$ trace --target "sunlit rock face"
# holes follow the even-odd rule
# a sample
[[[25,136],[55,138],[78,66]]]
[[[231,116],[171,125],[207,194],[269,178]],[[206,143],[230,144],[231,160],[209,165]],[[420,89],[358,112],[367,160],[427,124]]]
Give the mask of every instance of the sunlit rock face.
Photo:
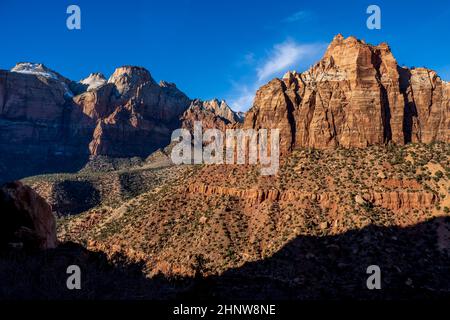
[[[391,142],[398,144],[414,142],[450,141],[449,84],[441,80],[434,71],[422,68],[410,69],[399,67],[388,45],[384,43],[377,46],[370,45],[353,37],[344,38],[341,34],[333,39],[324,56],[319,62],[303,73],[289,72],[281,79],[273,80],[258,90],[253,106],[246,115],[244,128],[279,128],[282,134],[281,145],[283,152],[288,152],[295,147],[332,148],[339,146],[348,147],[365,147],[369,145]]]
[[[32,154],[37,157],[43,158],[56,155],[75,156],[104,155],[121,157],[138,156],[147,156],[156,149],[169,143],[171,131],[180,126],[179,118],[192,101],[173,84],[165,82],[158,84],[154,81],[149,72],[142,67],[118,67],[108,81],[102,74],[94,73],[79,82],[74,82],[65,78],[41,64],[27,63],[20,63],[10,71],[0,71],[0,144],[4,151],[20,154]]]

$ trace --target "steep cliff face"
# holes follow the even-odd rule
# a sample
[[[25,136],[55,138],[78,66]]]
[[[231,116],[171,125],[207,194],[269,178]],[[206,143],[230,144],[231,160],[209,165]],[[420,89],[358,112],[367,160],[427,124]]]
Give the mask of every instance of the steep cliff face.
[[[402,80],[408,84],[403,92],[407,103],[405,110],[405,118],[404,122],[405,130],[408,134],[405,138],[406,142],[423,142],[428,143],[434,141],[450,141],[450,84],[441,80],[436,72],[423,68],[418,68],[411,70],[405,69],[401,70],[404,75]]]
[[[96,120],[96,126],[89,147],[90,153],[94,155],[105,155],[118,157],[123,156],[146,156],[159,147],[166,145],[170,142],[170,135],[172,131],[180,126],[179,118],[183,111],[189,106],[190,100],[186,95],[176,88],[175,84],[164,82],[157,84],[153,79],[148,71],[139,67],[123,67],[117,69],[108,81],[108,84],[102,86],[97,90],[84,93],[84,97],[77,100],[78,105],[89,115]],[[100,90],[104,90],[103,94],[98,95]]]
[[[340,34],[333,39],[324,56],[319,62],[304,73],[289,72],[281,79],[273,80],[258,90],[253,106],[246,115],[244,128],[279,128],[281,132],[281,150],[286,153],[296,147],[333,148],[338,146],[349,147],[363,147],[390,142],[402,144],[412,141],[416,142],[449,141],[450,126],[449,121],[449,85],[441,80],[435,72],[425,69],[408,69],[399,67],[388,45],[384,43],[377,46],[373,46],[351,37],[345,39]]]
[[[64,152],[70,154],[79,152],[80,142],[75,138],[71,140],[70,126],[68,122],[71,115],[81,120],[83,116],[81,112],[72,108],[70,103],[71,93],[66,82],[62,81],[51,73],[36,72],[15,68],[13,72],[0,71],[0,145],[3,152],[8,153],[31,154],[45,156],[49,154],[58,154]]]

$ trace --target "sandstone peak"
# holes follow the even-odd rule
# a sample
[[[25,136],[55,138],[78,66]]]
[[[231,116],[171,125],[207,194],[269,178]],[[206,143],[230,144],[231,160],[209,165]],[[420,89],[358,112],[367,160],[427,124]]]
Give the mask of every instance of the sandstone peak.
[[[71,81],[60,74],[41,63],[25,62],[20,62],[15,65],[10,71],[15,73],[35,75],[36,76],[54,80],[61,82],[68,85]]]
[[[203,110],[209,111],[218,116],[226,120],[231,123],[240,122],[241,120],[241,116],[237,115],[229,106],[225,100],[218,100],[216,97],[215,99],[203,101],[199,99],[195,99],[190,105],[189,109],[199,108]]]
[[[171,82],[167,82],[167,81],[162,80],[159,82],[159,86],[161,87],[168,88],[177,88],[175,83]]]
[[[123,66],[116,68],[114,72],[111,76],[109,80],[110,81],[115,78],[118,77],[125,75],[132,76],[138,76],[148,80],[153,80],[151,76],[149,71],[143,67],[137,66],[130,66],[126,65],[128,66]]]
[[[88,77],[84,79],[92,78],[101,79],[107,81],[107,80],[103,73],[99,72],[93,72],[95,73],[90,73]]]
[[[23,74],[33,75],[37,77],[43,79],[50,79],[50,81],[55,81],[59,86],[63,88],[64,94],[64,99],[69,99],[74,96],[73,92],[70,90],[68,85],[71,81],[52,70],[41,63],[21,62],[11,69],[11,72]]]
[[[296,77],[300,75],[301,74],[294,70],[290,71],[288,71],[284,74],[282,78],[284,81],[284,79],[288,80],[286,79],[291,79],[292,77]]]
[[[46,78],[51,78],[57,80],[58,80],[61,76],[41,63],[23,62],[19,63],[17,63],[11,70],[11,72],[13,72],[25,74],[31,74],[39,76],[42,76]]]
[[[389,44],[387,42],[383,42],[381,43],[376,47],[379,49],[390,51],[391,50]]]
[[[412,142],[450,141],[450,118],[448,108],[450,96],[450,85],[440,79],[436,72],[423,68],[408,69],[399,66],[386,43],[374,46],[352,37],[345,38],[340,34],[335,36],[323,58],[304,73],[289,71],[280,79],[274,79],[257,91],[253,106],[246,115],[243,128],[280,128],[282,149],[291,150],[296,147],[333,148],[338,146],[349,147],[362,147],[390,142],[397,144]],[[84,154],[123,156],[144,155],[169,143],[171,130],[180,126],[200,120],[218,128],[241,125],[243,114],[234,112],[224,100],[213,99],[208,101],[191,100],[170,82],[162,81],[158,85],[145,68],[132,66],[118,67],[106,83],[103,75],[95,73],[77,83],[72,83],[44,65],[26,62],[18,64],[9,72],[0,69],[0,120],[7,135],[0,139],[3,148],[13,153],[24,149],[34,150],[42,156],[49,154]],[[66,99],[76,84],[82,87],[72,99]],[[36,130],[36,122],[46,124]]]
[[[365,41],[354,36],[350,36],[346,38],[341,35],[343,34],[339,34],[334,37],[327,50],[325,56],[336,49],[336,47],[341,47],[343,46],[348,48],[354,46],[360,48],[370,48],[370,50],[377,50],[386,51],[388,54],[391,50],[389,45],[387,42],[383,42],[377,45],[370,44]]]
[[[285,153],[295,147],[334,148],[338,146],[349,147],[362,147],[390,142],[401,144],[412,142],[450,141],[450,115],[447,107],[450,100],[450,93],[447,85],[441,81],[435,72],[424,68],[411,69],[399,67],[388,45],[384,43],[376,46],[365,43],[355,37],[344,38],[341,34],[335,36],[322,59],[308,70],[302,73],[289,72],[284,75],[282,80],[275,79],[258,89],[253,106],[246,115],[244,127],[253,127],[280,128],[282,149]]]
[[[331,43],[336,42],[341,42],[344,38],[344,36],[340,33],[338,33],[333,39]]]
[[[187,110],[183,114],[181,118],[182,127],[192,131],[194,127],[194,123],[201,120],[203,129],[214,129],[225,130],[228,128],[234,128],[243,122],[243,116],[240,114],[233,111],[228,105],[225,100],[214,99],[205,101],[198,99],[194,99]]]
[[[143,67],[133,66],[124,66],[117,68],[108,80],[108,83],[113,83],[117,89],[120,94],[127,94],[130,90],[132,91],[141,85],[148,83],[152,85],[157,85],[153,79],[149,71]]]
[[[361,40],[354,36],[348,36],[347,38],[345,37],[340,33],[339,34],[335,36],[329,45],[329,47],[332,47],[337,45],[348,44],[346,45],[353,44],[365,44],[365,42]]]
[[[80,83],[87,86],[86,90],[89,91],[94,90],[102,86],[107,83],[107,81],[105,77],[102,73],[91,73],[88,77],[80,81]]]
[[[155,83],[148,71],[140,67],[126,66],[117,68],[108,82],[101,73],[93,73],[79,82],[74,82],[64,78],[41,64],[20,63],[12,71],[0,70],[0,131],[7,130],[8,134],[0,137],[0,144],[5,153],[12,154],[20,153],[24,150],[31,150],[33,160],[42,164],[48,155],[60,157],[71,156],[82,159],[89,155],[102,155],[122,157],[133,156],[147,156],[156,149],[170,143],[170,132],[181,126],[179,118],[188,107],[191,101],[186,95],[169,82]],[[13,173],[12,178],[21,177],[22,173]],[[36,122],[42,125],[33,132]]]

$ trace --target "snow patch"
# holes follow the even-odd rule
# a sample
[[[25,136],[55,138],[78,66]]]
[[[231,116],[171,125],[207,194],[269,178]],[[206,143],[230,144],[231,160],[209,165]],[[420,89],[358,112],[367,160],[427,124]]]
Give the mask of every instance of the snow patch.
[[[42,76],[46,78],[50,78],[55,80],[59,80],[57,75],[42,64],[30,63],[20,63],[15,66],[15,67],[11,69],[11,72],[21,73],[26,74],[30,74]]]
[[[72,98],[74,95],[69,88],[66,82],[59,76],[54,72],[46,67],[42,64],[25,62],[26,63],[20,63],[11,69],[11,72],[19,73],[24,74],[30,74],[43,77],[48,79],[52,79],[57,81],[61,84],[65,91],[64,96],[66,98]]]
[[[89,77],[88,77],[84,79],[79,82],[80,83],[89,86],[87,87],[87,91],[89,91],[94,90],[106,84],[107,82],[106,78],[100,73],[92,73],[94,74],[90,74]]]

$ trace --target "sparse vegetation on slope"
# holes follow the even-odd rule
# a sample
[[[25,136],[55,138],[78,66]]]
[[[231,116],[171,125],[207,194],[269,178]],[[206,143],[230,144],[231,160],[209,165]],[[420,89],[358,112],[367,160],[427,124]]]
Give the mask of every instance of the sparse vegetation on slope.
[[[414,225],[437,216],[448,216],[450,184],[449,176],[450,146],[444,142],[427,145],[413,144],[401,147],[395,146],[329,150],[297,149],[282,163],[278,175],[271,177],[260,177],[258,167],[237,165],[181,166],[151,171],[153,186],[135,196],[130,193],[114,206],[103,203],[79,215],[61,218],[58,223],[60,240],[69,240],[84,243],[90,249],[123,254],[133,261],[145,261],[147,275],[163,274],[173,277],[195,275],[195,258],[201,256],[207,275],[220,274],[249,262],[269,258],[299,236],[334,236],[372,226],[387,227],[404,227]],[[144,186],[149,176],[141,175],[140,183]],[[120,173],[112,172],[106,176],[110,177]],[[127,180],[121,179],[128,185],[133,185]]]

